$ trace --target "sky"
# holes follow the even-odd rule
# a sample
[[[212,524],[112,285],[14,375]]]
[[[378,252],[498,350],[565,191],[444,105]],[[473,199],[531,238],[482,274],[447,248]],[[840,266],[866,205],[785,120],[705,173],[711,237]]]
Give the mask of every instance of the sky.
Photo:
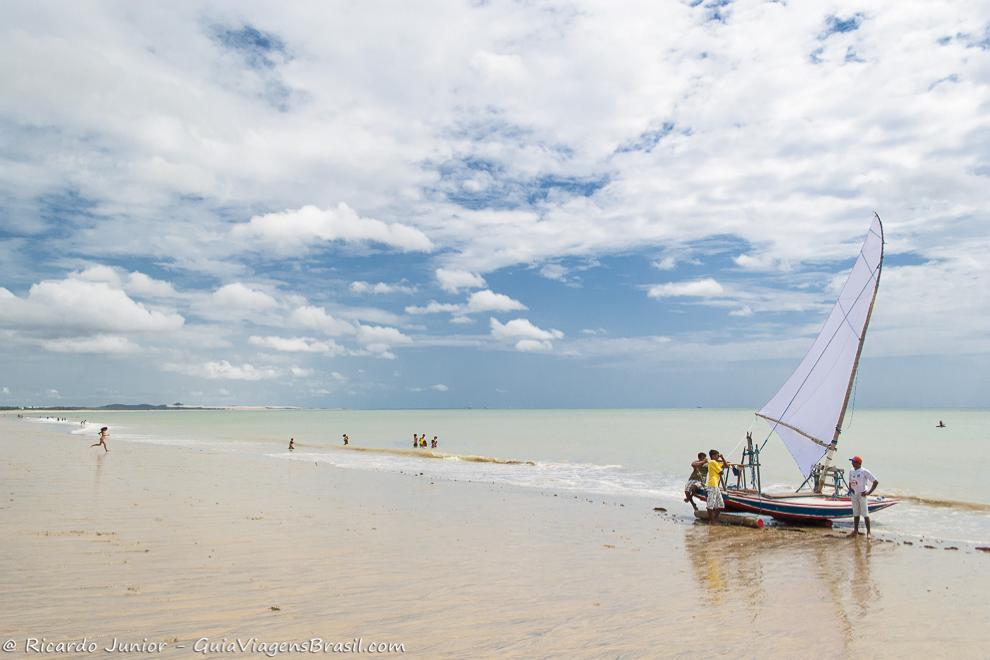
[[[989,407],[990,397],[990,4],[985,2],[700,0],[652,2],[31,2],[0,6],[0,405],[97,405],[116,402],[374,408],[514,407],[759,407],[770,398],[810,347],[877,211],[885,224],[886,261],[853,401],[867,407]]]

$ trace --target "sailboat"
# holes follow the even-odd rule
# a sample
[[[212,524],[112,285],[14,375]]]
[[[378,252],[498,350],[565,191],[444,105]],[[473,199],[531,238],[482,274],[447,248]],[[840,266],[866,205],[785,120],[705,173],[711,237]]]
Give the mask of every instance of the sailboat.
[[[883,227],[879,215],[875,215],[855,263],[821,331],[802,361],[776,394],[755,414],[772,428],[761,444],[748,433],[740,464],[722,474],[726,510],[756,513],[787,521],[806,523],[829,523],[834,519],[852,518],[852,506],[842,468],[833,465],[843,424],[853,388],[868,327],[879,287],[884,251]],[[805,479],[795,493],[768,493],[763,490],[760,472],[760,452],[775,433],[783,442]],[[870,497],[867,504],[871,513],[893,506],[898,500],[881,497]]]

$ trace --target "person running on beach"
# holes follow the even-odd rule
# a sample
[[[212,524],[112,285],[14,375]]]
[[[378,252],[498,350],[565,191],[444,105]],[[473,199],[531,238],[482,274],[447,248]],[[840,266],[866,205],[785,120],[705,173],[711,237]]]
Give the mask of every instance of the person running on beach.
[[[345,432],[342,436],[344,446],[348,446],[349,444],[349,437]]]
[[[295,446],[294,442],[294,438],[290,438],[290,441],[288,447],[288,451],[290,451],[290,452],[294,451]]]
[[[691,463],[693,470],[684,488],[685,497],[685,501],[691,504],[695,511],[699,508],[694,501],[694,495],[703,487],[707,477],[707,464],[708,460],[704,452],[699,452],[697,456],[697,460]]]
[[[108,431],[108,427],[105,426],[100,429],[98,442],[89,446],[92,447],[103,446],[105,453],[109,451],[106,443],[106,439],[109,435]]]
[[[432,449],[436,449],[438,445],[438,440],[437,436],[433,436],[433,438],[430,445]]]
[[[720,511],[725,508],[724,501],[720,489],[720,481],[721,473],[729,463],[717,449],[711,449],[709,453],[710,459],[707,464],[707,479],[706,483],[707,499],[706,506],[708,514],[708,519],[710,524],[717,522]]]
[[[862,468],[862,457],[855,456],[850,459],[853,468],[848,475],[849,493],[851,498],[854,521],[854,529],[849,536],[857,536],[859,532],[859,522],[862,515],[865,523],[867,538],[871,534],[868,504],[868,496],[873,493],[879,483],[873,474],[868,469]],[[872,482],[870,489],[866,490],[868,482]]]

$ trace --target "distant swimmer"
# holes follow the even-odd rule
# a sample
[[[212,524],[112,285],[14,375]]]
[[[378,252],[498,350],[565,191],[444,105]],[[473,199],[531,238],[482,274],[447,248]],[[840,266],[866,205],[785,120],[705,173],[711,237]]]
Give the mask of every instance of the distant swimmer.
[[[106,440],[109,434],[108,431],[108,427],[103,426],[100,430],[99,435],[99,441],[89,447],[96,447],[102,445],[106,452],[110,451],[109,450],[106,443]]]
[[[438,446],[438,437],[434,436],[431,442],[431,448],[435,450]]]
[[[348,446],[349,444],[349,437],[345,432],[343,435],[342,433],[342,438],[344,446]]]
[[[290,438],[290,441],[288,447],[288,451],[292,452],[295,449],[294,438]]]
[[[426,448],[427,446],[426,436],[425,433],[420,435],[420,447],[422,448]]]
[[[705,452],[699,452],[697,456],[697,460],[691,463],[692,468],[692,472],[684,487],[685,498],[685,502],[690,503],[695,510],[699,509],[694,501],[694,495],[702,489],[707,476],[707,458]]]
[[[414,433],[413,436],[413,448],[418,448],[419,444],[419,440],[418,435]]]
[[[939,420],[938,425],[937,423],[936,428],[945,428],[947,427],[942,420]]]

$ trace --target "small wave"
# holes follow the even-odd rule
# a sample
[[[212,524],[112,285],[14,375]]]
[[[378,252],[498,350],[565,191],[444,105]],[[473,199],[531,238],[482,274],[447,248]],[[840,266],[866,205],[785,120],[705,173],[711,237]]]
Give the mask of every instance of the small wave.
[[[430,459],[455,460],[466,462],[499,464],[504,465],[536,465],[535,461],[496,458],[487,456],[450,454],[426,449],[375,448],[367,447],[337,446],[332,449],[343,451],[349,451],[412,457],[417,457]]]
[[[927,497],[923,497],[893,493],[890,496],[903,502],[909,502],[922,505],[940,508],[949,508],[981,512],[990,512],[990,504]]]
[[[46,417],[42,418],[38,417],[25,417],[24,419],[30,422],[46,424],[67,425],[78,425],[79,422],[72,420]]]
[[[106,424],[86,422],[85,424],[79,424],[77,428],[71,429],[70,434],[77,435],[87,435],[98,432],[101,427],[106,426]]]

